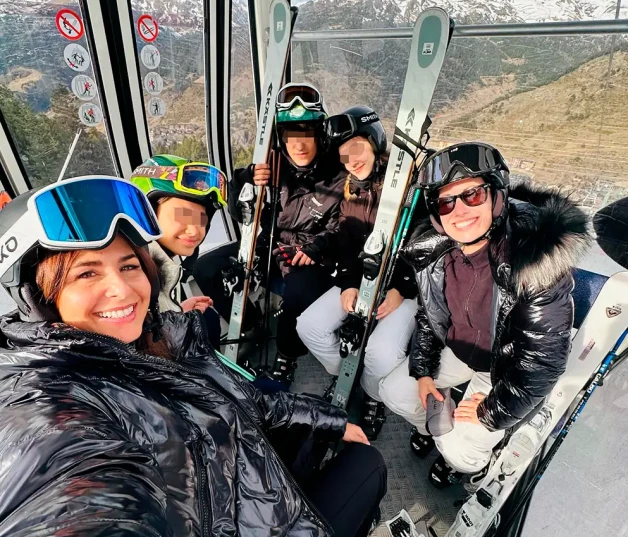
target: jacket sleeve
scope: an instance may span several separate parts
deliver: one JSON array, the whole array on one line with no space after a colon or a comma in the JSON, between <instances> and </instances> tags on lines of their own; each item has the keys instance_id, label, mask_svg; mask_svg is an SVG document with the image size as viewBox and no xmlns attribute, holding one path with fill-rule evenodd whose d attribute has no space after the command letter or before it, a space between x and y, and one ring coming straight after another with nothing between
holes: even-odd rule
<instances>
[{"instance_id":1,"label":"jacket sleeve","mask_svg":"<svg viewBox=\"0 0 628 537\"><path fill-rule=\"evenodd\" d=\"M513 355L513 359L504 369L491 391L478 408L478 416L482 424L490 430L501 430L509 428L525 417L549 394L560 377L565 371L568 357L571 347L571 331L573 324L573 303L571 295L573 280L571 275L565 275L554 287L531 294L513 309L510 320Z\"/></svg>"},{"instance_id":2,"label":"jacket sleeve","mask_svg":"<svg viewBox=\"0 0 628 537\"><path fill-rule=\"evenodd\" d=\"M350 288L359 288L362 276L362 263L359 257L361 250L361 240L353 235L351 222L346 218L347 210L347 204L352 202L343 199L340 206L339 226L336 243L336 247L338 263L336 279L336 283L342 292Z\"/></svg>"},{"instance_id":3,"label":"jacket sleeve","mask_svg":"<svg viewBox=\"0 0 628 537\"><path fill-rule=\"evenodd\" d=\"M409 372L410 376L416 379L427 376L434 378L437 372L440 362L440 356L444 346L440 340L430 327L427 315L423 306L419 300L419 306L415 317L416 321L416 327L412 337L412 341L411 350L409 356Z\"/></svg>"},{"instance_id":4,"label":"jacket sleeve","mask_svg":"<svg viewBox=\"0 0 628 537\"><path fill-rule=\"evenodd\" d=\"M228 184L228 207L230 216L241 223L242 219L241 212L237 205L238 200L242 189L247 182L253 184L253 164L252 164L245 168L240 168L235 170L231 180Z\"/></svg>"},{"instance_id":5,"label":"jacket sleeve","mask_svg":"<svg viewBox=\"0 0 628 537\"><path fill-rule=\"evenodd\" d=\"M336 260L336 253L334 247L336 240L339 227L340 207L340 203L336 203L330 211L325 230L317 234L308 242L302 246L302 251L316 262L320 263L324 260Z\"/></svg>"},{"instance_id":6,"label":"jacket sleeve","mask_svg":"<svg viewBox=\"0 0 628 537\"><path fill-rule=\"evenodd\" d=\"M123 430L103 433L102 428L91 427L81 412L82 405L76 405L79 410L72 410L70 401L65 399L55 404L59 410L50 421L50 405L20 405L0 407L0 536L25 537L33 534L50 535L75 535L135 537L176 537L166 515L165 485L153 456L130 439Z\"/></svg>"},{"instance_id":7,"label":"jacket sleeve","mask_svg":"<svg viewBox=\"0 0 628 537\"><path fill-rule=\"evenodd\" d=\"M403 258L399 256L396 262L394 271L392 275L389 287L395 289L406 299L412 299L417 297L417 290L416 281L413 270Z\"/></svg>"},{"instance_id":8,"label":"jacket sleeve","mask_svg":"<svg viewBox=\"0 0 628 537\"><path fill-rule=\"evenodd\" d=\"M347 415L345 411L336 406L317 398L305 395L298 395L285 392L263 395L258 392L257 402L263 416L264 428L269 432L285 435L292 439L304 439L310 436L315 436L319 439L332 442L341 439L344 435L347 423Z\"/></svg>"}]
</instances>

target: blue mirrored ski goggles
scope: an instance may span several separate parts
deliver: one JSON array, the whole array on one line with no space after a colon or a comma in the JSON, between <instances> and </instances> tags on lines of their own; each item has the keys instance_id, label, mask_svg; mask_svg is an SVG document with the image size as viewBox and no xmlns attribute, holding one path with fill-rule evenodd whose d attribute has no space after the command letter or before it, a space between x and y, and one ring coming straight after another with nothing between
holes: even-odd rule
<instances>
[{"instance_id":1,"label":"blue mirrored ski goggles","mask_svg":"<svg viewBox=\"0 0 628 537\"><path fill-rule=\"evenodd\" d=\"M70 179L55 183L33 193L27 193L27 210L0 239L4 245L0 257L0 272L4 272L38 243L50 250L96 249L105 247L112 241L119 228L135 245L142 246L161 237L161 231L155 213L143 192L136 186L122 179L104 176L89 176Z\"/></svg>"},{"instance_id":2,"label":"blue mirrored ski goggles","mask_svg":"<svg viewBox=\"0 0 628 537\"><path fill-rule=\"evenodd\" d=\"M115 233L118 221L124 220L131 224L143 241L149 242L159 237L161 233L156 217L147 199L140 189L129 182L120 179L105 177L82 177L68 180L48 186L35 194L29 201L29 208L34 208L40 225L38 240L44 245L57 248L78 247L83 249L103 247L112 239Z\"/></svg>"}]
</instances>

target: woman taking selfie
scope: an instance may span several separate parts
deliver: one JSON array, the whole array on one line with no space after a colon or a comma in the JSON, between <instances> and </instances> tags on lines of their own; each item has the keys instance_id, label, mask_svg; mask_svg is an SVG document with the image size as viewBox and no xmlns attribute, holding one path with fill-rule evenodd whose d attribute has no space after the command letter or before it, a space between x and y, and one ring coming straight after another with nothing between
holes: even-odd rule
<instances>
[{"instance_id":1,"label":"woman taking selfie","mask_svg":"<svg viewBox=\"0 0 628 537\"><path fill-rule=\"evenodd\" d=\"M20 196L0 212L0 231L2 284L16 302L19 310L0 319L0 536L107 536L314 535L366 535L385 491L386 469L379 453L369 446L360 428L347 423L345 413L318 400L286 393L262 396L251 385L224 367L208 342L200 311L158 313L159 284L154 263L143 246L161 236L154 212L139 188L123 180L101 177L70 179ZM314 470L298 484L287 468L309 443L336 441L343 438L349 446L322 470Z\"/></svg>"}]
</instances>

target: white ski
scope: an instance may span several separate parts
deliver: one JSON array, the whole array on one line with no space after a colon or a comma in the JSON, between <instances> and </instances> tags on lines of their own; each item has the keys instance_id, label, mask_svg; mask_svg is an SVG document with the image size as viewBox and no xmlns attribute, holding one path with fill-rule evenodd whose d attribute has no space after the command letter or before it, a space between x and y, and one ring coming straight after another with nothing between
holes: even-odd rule
<instances>
[{"instance_id":1,"label":"white ski","mask_svg":"<svg viewBox=\"0 0 628 537\"><path fill-rule=\"evenodd\" d=\"M348 403L354 380L358 370L368 334L368 328L381 292L381 283L388 265L394 235L407 188L413 174L421 140L422 130L446 53L453 23L445 11L439 8L431 8L422 12L415 23L406 77L397 119L395 133L374 228L364 247L363 258L365 268L354 312L347 320L348 330L359 336L347 348L348 354L344 359L333 397L333 403L344 408Z\"/></svg>"},{"instance_id":2,"label":"white ski","mask_svg":"<svg viewBox=\"0 0 628 537\"><path fill-rule=\"evenodd\" d=\"M497 515L533 459L589 380L597 372L606 356L628 326L628 272L619 272L611 277L605 284L573 341L566 372L562 375L541 409L530 422L520 427L508 442L482 482L480 487L462 507L455 520L445 537L482 537L499 521Z\"/></svg>"},{"instance_id":3,"label":"white ski","mask_svg":"<svg viewBox=\"0 0 628 537\"><path fill-rule=\"evenodd\" d=\"M259 113L253 158L253 164L268 163L274 126L276 97L281 86L287 62L292 28L292 15L288 0L273 0L270 7L270 38L268 48L263 89L263 98ZM247 184L241 191L238 202L249 212L249 217L244 219L241 230L241 240L236 263L241 267L240 278L231 284L236 287L233 291L233 302L227 339L231 341L238 340L241 336L245 308L252 282L255 263L255 248L260 225L263 207L266 200L266 188ZM225 355L233 361L237 361L239 343L228 343L225 349Z\"/></svg>"}]
</instances>

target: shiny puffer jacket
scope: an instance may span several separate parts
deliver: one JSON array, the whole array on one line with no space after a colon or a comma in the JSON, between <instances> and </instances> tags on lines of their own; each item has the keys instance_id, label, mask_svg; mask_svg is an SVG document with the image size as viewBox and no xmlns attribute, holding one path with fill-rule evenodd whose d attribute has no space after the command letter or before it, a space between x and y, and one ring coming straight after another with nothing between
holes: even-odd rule
<instances>
[{"instance_id":1,"label":"shiny puffer jacket","mask_svg":"<svg viewBox=\"0 0 628 537\"><path fill-rule=\"evenodd\" d=\"M551 390L565 369L570 348L573 322L572 279L571 270L591 242L587 216L567 198L558 192L528 185L521 185L510 190L507 223L490 241L489 256L494 283L491 318L492 357L491 370L492 390L478 407L478 418L489 431L507 429L529 415ZM445 254L457 246L448 237L437 233L427 220L418 227L401 254L416 270L419 292L419 306L409 361L410 377L436 376L450 323L450 316L445 297Z\"/></svg>"},{"instance_id":2,"label":"shiny puffer jacket","mask_svg":"<svg viewBox=\"0 0 628 537\"><path fill-rule=\"evenodd\" d=\"M272 445L269 436L279 449L315 440L334 441L342 437L347 423L344 411L318 400L286 393L262 395L220 363L205 337L200 314L164 313L164 338L177 353L173 361L144 355L112 338L75 330L63 324L18 322L16 315L0 319L0 537L29 537L33 535L168 537L247 535L324 536L332 531L302 493Z\"/></svg>"}]
</instances>

